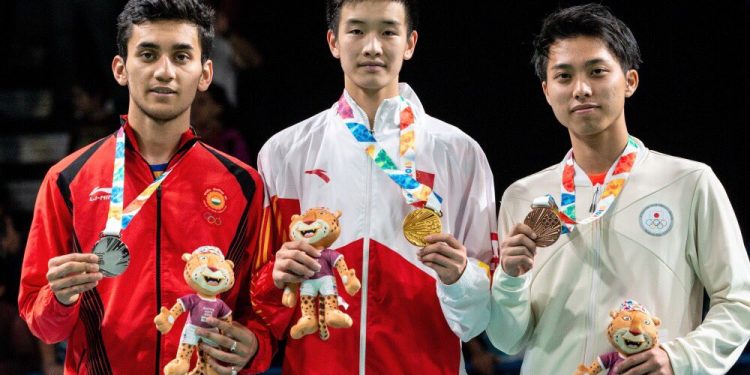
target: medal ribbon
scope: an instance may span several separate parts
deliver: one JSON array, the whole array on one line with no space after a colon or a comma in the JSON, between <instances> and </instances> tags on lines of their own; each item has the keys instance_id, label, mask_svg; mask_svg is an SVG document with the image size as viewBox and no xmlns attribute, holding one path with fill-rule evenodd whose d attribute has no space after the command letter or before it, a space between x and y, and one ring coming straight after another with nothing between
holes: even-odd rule
<instances>
[{"instance_id":1,"label":"medal ribbon","mask_svg":"<svg viewBox=\"0 0 750 375\"><path fill-rule=\"evenodd\" d=\"M576 207L575 162L572 149L568 152L564 160L561 188L561 204L559 210L551 194L546 196L551 207L561 220L563 226L562 233L571 233L576 224L586 224L597 220L607 212L623 189L637 156L640 147L633 137L629 137L627 144L621 155L609 170L606 176L604 184L605 188L596 204L592 215L580 222L576 221Z\"/></svg>"},{"instance_id":2,"label":"medal ribbon","mask_svg":"<svg viewBox=\"0 0 750 375\"><path fill-rule=\"evenodd\" d=\"M418 206L422 204L435 212L440 213L442 198L429 187L417 181L415 162L416 157L415 138L415 118L413 109L405 98L399 96L399 113L400 139L399 150L401 167L397 166L385 150L379 143L361 118L353 110L346 98L346 93L339 98L337 113L339 118L349 130L357 141L363 145L366 153L382 171L386 173L401 189L407 204Z\"/></svg>"},{"instance_id":3,"label":"medal ribbon","mask_svg":"<svg viewBox=\"0 0 750 375\"><path fill-rule=\"evenodd\" d=\"M158 177L123 210L124 181L125 177L125 134L124 129L122 126L118 131L116 138L112 188L107 222L103 234L119 236L122 230L126 228L145 203L179 162Z\"/></svg>"}]
</instances>

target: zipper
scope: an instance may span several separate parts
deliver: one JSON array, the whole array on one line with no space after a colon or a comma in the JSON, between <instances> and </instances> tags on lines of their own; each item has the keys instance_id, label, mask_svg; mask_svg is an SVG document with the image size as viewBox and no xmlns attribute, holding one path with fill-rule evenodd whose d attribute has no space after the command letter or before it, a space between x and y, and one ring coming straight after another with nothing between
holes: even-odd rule
<instances>
[{"instance_id":1,"label":"zipper","mask_svg":"<svg viewBox=\"0 0 750 375\"><path fill-rule=\"evenodd\" d=\"M598 184L595 186L593 198L589 209L589 213L594 213L596 209L599 200L602 184Z\"/></svg>"},{"instance_id":2,"label":"zipper","mask_svg":"<svg viewBox=\"0 0 750 375\"><path fill-rule=\"evenodd\" d=\"M156 258L156 314L157 316L160 312L162 302L161 297L161 258L160 254L161 246L161 224L162 186L160 185L156 191ZM186 151L196 143L197 139L193 138L178 148L177 152L171 156L167 163L168 169L177 159L178 155L183 155L180 157L185 157ZM155 367L155 375L160 375L161 340L162 334L157 330L156 334ZM150 165L141 153L132 149L136 155L140 158L146 166L151 179L155 179ZM128 140L125 141L127 145Z\"/></svg>"},{"instance_id":3,"label":"zipper","mask_svg":"<svg viewBox=\"0 0 750 375\"><path fill-rule=\"evenodd\" d=\"M593 344L600 333L596 324L597 303L599 284L596 280L599 272L600 263L601 233L601 219L593 221L592 261L591 282L591 289L588 313L588 322L587 337L584 355L584 363L589 363L594 359L591 359Z\"/></svg>"},{"instance_id":4,"label":"zipper","mask_svg":"<svg viewBox=\"0 0 750 375\"><path fill-rule=\"evenodd\" d=\"M370 215L372 195L372 182L373 162L371 158L366 157L368 165L367 169L366 194L365 219L363 232L363 257L362 272L361 302L360 325L359 362L359 374L364 375L365 371L367 320L368 280L369 276L369 262L370 240L369 232L370 228Z\"/></svg>"},{"instance_id":5,"label":"zipper","mask_svg":"<svg viewBox=\"0 0 750 375\"><path fill-rule=\"evenodd\" d=\"M159 314L161 307L161 267L160 251L161 247L161 215L162 193L161 186L159 186L156 191L156 258L155 256L156 264L156 315ZM155 375L160 375L161 334L157 329L156 340Z\"/></svg>"}]
</instances>

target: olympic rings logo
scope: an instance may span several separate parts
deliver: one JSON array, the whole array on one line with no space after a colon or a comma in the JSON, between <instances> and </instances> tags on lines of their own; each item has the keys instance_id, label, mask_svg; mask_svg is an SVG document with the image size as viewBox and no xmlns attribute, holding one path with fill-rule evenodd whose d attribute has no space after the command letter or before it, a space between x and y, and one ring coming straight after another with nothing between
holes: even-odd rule
<instances>
[{"instance_id":1,"label":"olympic rings logo","mask_svg":"<svg viewBox=\"0 0 750 375\"><path fill-rule=\"evenodd\" d=\"M648 219L644 221L646 225L653 229L663 229L669 225L668 221L663 219Z\"/></svg>"},{"instance_id":2,"label":"olympic rings logo","mask_svg":"<svg viewBox=\"0 0 750 375\"><path fill-rule=\"evenodd\" d=\"M210 212L204 212L203 217L209 224L216 225L218 226L222 224L222 221L220 217L212 215Z\"/></svg>"},{"instance_id":3,"label":"olympic rings logo","mask_svg":"<svg viewBox=\"0 0 750 375\"><path fill-rule=\"evenodd\" d=\"M666 234L671 231L673 224L673 215L671 210L663 204L655 203L646 207L641 211L640 218L640 222L642 229L650 235L661 236Z\"/></svg>"}]
</instances>

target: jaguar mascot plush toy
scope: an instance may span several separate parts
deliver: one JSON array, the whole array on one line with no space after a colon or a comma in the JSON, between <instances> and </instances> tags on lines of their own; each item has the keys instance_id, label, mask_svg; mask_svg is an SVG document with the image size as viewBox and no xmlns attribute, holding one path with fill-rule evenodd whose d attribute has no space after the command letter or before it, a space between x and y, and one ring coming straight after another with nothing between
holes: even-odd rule
<instances>
[{"instance_id":1,"label":"jaguar mascot plush toy","mask_svg":"<svg viewBox=\"0 0 750 375\"><path fill-rule=\"evenodd\" d=\"M650 314L643 306L632 300L626 300L620 306L619 310L611 311L610 315L612 319L607 331L610 342L617 351L601 355L593 363L587 367L583 364L579 365L575 375L589 374L595 375L604 370L608 370L607 375L615 374L614 367L628 356L648 350L658 345L658 332L657 328L660 324L660 319Z\"/></svg>"},{"instance_id":2,"label":"jaguar mascot plush toy","mask_svg":"<svg viewBox=\"0 0 750 375\"><path fill-rule=\"evenodd\" d=\"M297 300L297 295L300 294L302 315L295 325L290 329L290 336L295 340L319 330L319 335L322 340L327 340L330 335L328 328L348 328L352 326L352 320L350 316L339 309L340 300L336 288L336 282L334 278L334 269L338 272L347 293L352 296L360 290L361 284L357 277L354 269L348 268L342 254L329 248L339 236L340 232L339 219L341 215L340 211L332 212L324 208L311 208L301 215L293 215L290 223L289 230L291 239L295 241L305 241L322 252L318 260L321 267L311 278L300 283L290 283L285 288L281 303L288 307L295 307ZM316 301L319 307L316 314Z\"/></svg>"},{"instance_id":3,"label":"jaguar mascot plush toy","mask_svg":"<svg viewBox=\"0 0 750 375\"><path fill-rule=\"evenodd\" d=\"M164 367L164 375L182 375L188 373L191 357L198 343L202 341L209 345L216 346L213 341L198 337L194 331L199 327L219 332L217 328L212 327L202 321L207 317L212 317L231 322L232 316L232 311L224 302L216 298L217 295L230 289L234 284L233 262L225 259L219 248L212 246L201 246L190 254L186 253L181 257L186 263L184 270L184 277L188 285L197 293L183 296L169 310L165 307L161 307L161 311L154 319L155 327L163 334L167 334L172 328L174 322L184 311L189 313L183 329L177 356ZM214 370L207 365L207 355L199 347L196 365L190 375L217 374Z\"/></svg>"}]
</instances>

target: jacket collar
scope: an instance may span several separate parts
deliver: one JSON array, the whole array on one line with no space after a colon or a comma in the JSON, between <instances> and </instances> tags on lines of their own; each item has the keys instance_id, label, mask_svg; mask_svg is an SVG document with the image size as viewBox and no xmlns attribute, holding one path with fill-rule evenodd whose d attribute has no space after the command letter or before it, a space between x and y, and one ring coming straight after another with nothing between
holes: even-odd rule
<instances>
[{"instance_id":1,"label":"jacket collar","mask_svg":"<svg viewBox=\"0 0 750 375\"><path fill-rule=\"evenodd\" d=\"M411 87L405 83L399 83L399 96L386 99L381 103L376 112L373 129L373 133L377 133L392 128L398 129L400 125L399 101L402 96L412 108L416 118L417 123L422 122L418 120L425 115L424 109L421 102ZM344 96L353 110L357 112L360 118L369 120L365 112L355 101L345 89Z\"/></svg>"},{"instance_id":2,"label":"jacket collar","mask_svg":"<svg viewBox=\"0 0 750 375\"><path fill-rule=\"evenodd\" d=\"M654 184L653 182L643 183L641 173L639 173L639 168L649 157L650 151L639 138L633 137L639 146L639 150L629 178L625 185L624 189L613 204L612 209L601 218L607 220L614 215L627 208L634 203L641 200L644 197L664 187L664 184ZM592 184L585 172L576 165L576 178L575 182L577 187L586 187L591 188ZM561 176L564 168L564 161L557 167L558 175ZM579 180L579 176L583 177Z\"/></svg>"},{"instance_id":3,"label":"jacket collar","mask_svg":"<svg viewBox=\"0 0 750 375\"><path fill-rule=\"evenodd\" d=\"M586 172L582 170L578 164L574 164L575 172L575 185L579 187L593 187L592 183ZM632 169L631 174L637 169L640 164L642 164L648 151L648 150L642 141L635 137L631 136L639 146L637 155L635 163ZM565 158L558 164L557 170L561 176L563 172L565 165Z\"/></svg>"},{"instance_id":4,"label":"jacket collar","mask_svg":"<svg viewBox=\"0 0 750 375\"><path fill-rule=\"evenodd\" d=\"M141 154L136 138L135 132L129 123L127 114L120 115L120 124L124 129L126 137L126 148L129 148L135 151L139 154ZM193 128L191 127L181 135L179 142L179 146L177 150L177 154L182 153L191 147L199 138Z\"/></svg>"}]
</instances>

